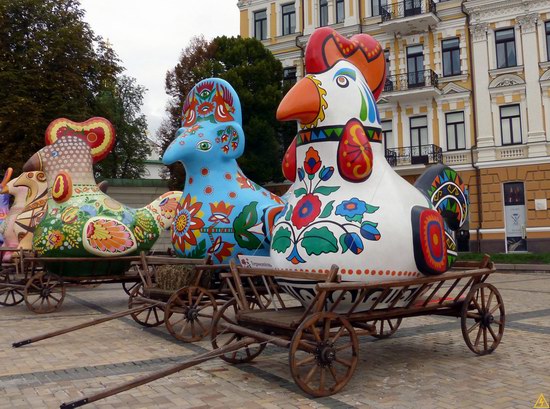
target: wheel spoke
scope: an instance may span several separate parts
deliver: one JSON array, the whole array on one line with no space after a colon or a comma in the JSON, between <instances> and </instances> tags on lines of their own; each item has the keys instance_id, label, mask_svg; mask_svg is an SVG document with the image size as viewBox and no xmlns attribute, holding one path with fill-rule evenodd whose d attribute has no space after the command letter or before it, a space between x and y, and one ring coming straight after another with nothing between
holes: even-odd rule
<instances>
[{"instance_id":1,"label":"wheel spoke","mask_svg":"<svg viewBox=\"0 0 550 409\"><path fill-rule=\"evenodd\" d=\"M327 318L324 320L324 324L323 339L325 340L329 340L330 338L330 334L331 320Z\"/></svg>"},{"instance_id":2,"label":"wheel spoke","mask_svg":"<svg viewBox=\"0 0 550 409\"><path fill-rule=\"evenodd\" d=\"M190 321L191 327L191 333L192 337L195 337L195 325L194 321Z\"/></svg>"},{"instance_id":3,"label":"wheel spoke","mask_svg":"<svg viewBox=\"0 0 550 409\"><path fill-rule=\"evenodd\" d=\"M310 324L311 332L313 333L314 337L317 342L322 342L321 338L317 330L317 329L313 323L311 326Z\"/></svg>"},{"instance_id":4,"label":"wheel spoke","mask_svg":"<svg viewBox=\"0 0 550 409\"><path fill-rule=\"evenodd\" d=\"M487 327L492 337L495 342L498 341L498 338L491 326L489 326Z\"/></svg>"},{"instance_id":5,"label":"wheel spoke","mask_svg":"<svg viewBox=\"0 0 550 409\"><path fill-rule=\"evenodd\" d=\"M488 345L487 328L485 327L483 327L483 338L484 350L488 350Z\"/></svg>"},{"instance_id":6,"label":"wheel spoke","mask_svg":"<svg viewBox=\"0 0 550 409\"><path fill-rule=\"evenodd\" d=\"M316 365L314 365L309 371L306 376L303 380L304 383L307 384L308 384L311 379L317 370L318 366Z\"/></svg>"},{"instance_id":7,"label":"wheel spoke","mask_svg":"<svg viewBox=\"0 0 550 409\"><path fill-rule=\"evenodd\" d=\"M478 331L475 341L474 345L477 349L477 347L481 338L482 332L482 328L480 325Z\"/></svg>"},{"instance_id":8,"label":"wheel spoke","mask_svg":"<svg viewBox=\"0 0 550 409\"><path fill-rule=\"evenodd\" d=\"M147 309L146 317L144 322L147 323L149 322L149 319L152 311L150 307L149 309Z\"/></svg>"},{"instance_id":9,"label":"wheel spoke","mask_svg":"<svg viewBox=\"0 0 550 409\"><path fill-rule=\"evenodd\" d=\"M59 303L60 301L60 299L55 297L54 295L50 294L50 298L54 299L55 301Z\"/></svg>"},{"instance_id":10,"label":"wheel spoke","mask_svg":"<svg viewBox=\"0 0 550 409\"><path fill-rule=\"evenodd\" d=\"M160 320L158 315L158 311L156 307L154 307L153 310L156 321L156 323L158 323L162 320Z\"/></svg>"},{"instance_id":11,"label":"wheel spoke","mask_svg":"<svg viewBox=\"0 0 550 409\"><path fill-rule=\"evenodd\" d=\"M492 291L490 291L488 299L486 305L486 309L489 310L491 305L492 300L494 295L494 292Z\"/></svg>"},{"instance_id":12,"label":"wheel spoke","mask_svg":"<svg viewBox=\"0 0 550 409\"><path fill-rule=\"evenodd\" d=\"M350 368L352 366L352 362L346 360L341 358L335 357L335 362L337 362L342 365L348 368Z\"/></svg>"},{"instance_id":13,"label":"wheel spoke","mask_svg":"<svg viewBox=\"0 0 550 409\"><path fill-rule=\"evenodd\" d=\"M345 331L346 329L343 325L334 336L331 340L332 343L336 343L337 341Z\"/></svg>"},{"instance_id":14,"label":"wheel spoke","mask_svg":"<svg viewBox=\"0 0 550 409\"><path fill-rule=\"evenodd\" d=\"M483 311L487 310L486 309L486 302L485 298L484 287L482 287L480 288L481 300Z\"/></svg>"},{"instance_id":15,"label":"wheel spoke","mask_svg":"<svg viewBox=\"0 0 550 409\"><path fill-rule=\"evenodd\" d=\"M208 331L202 324L200 321L201 320L196 319L198 320L195 320L195 321L200 328L202 329L203 333L207 333Z\"/></svg>"},{"instance_id":16,"label":"wheel spoke","mask_svg":"<svg viewBox=\"0 0 550 409\"><path fill-rule=\"evenodd\" d=\"M384 324L385 320L381 320L380 322L381 322L379 333L382 335L384 334Z\"/></svg>"},{"instance_id":17,"label":"wheel spoke","mask_svg":"<svg viewBox=\"0 0 550 409\"><path fill-rule=\"evenodd\" d=\"M393 325L391 320L389 320L387 321L389 326L390 326L390 330L393 331L394 331L395 328L394 325Z\"/></svg>"},{"instance_id":18,"label":"wheel spoke","mask_svg":"<svg viewBox=\"0 0 550 409\"><path fill-rule=\"evenodd\" d=\"M354 343L350 342L339 346L335 348L334 347L335 351L339 351L350 348L351 347L352 349Z\"/></svg>"},{"instance_id":19,"label":"wheel spoke","mask_svg":"<svg viewBox=\"0 0 550 409\"><path fill-rule=\"evenodd\" d=\"M320 376L319 389L322 393L324 391L326 371L327 370L323 367L321 367L320 370Z\"/></svg>"},{"instance_id":20,"label":"wheel spoke","mask_svg":"<svg viewBox=\"0 0 550 409\"><path fill-rule=\"evenodd\" d=\"M480 321L478 321L467 330L468 334L472 332L474 329L480 325Z\"/></svg>"},{"instance_id":21,"label":"wheel spoke","mask_svg":"<svg viewBox=\"0 0 550 409\"><path fill-rule=\"evenodd\" d=\"M197 316L200 317L212 319L213 318L213 314L211 315L212 314L198 313Z\"/></svg>"},{"instance_id":22,"label":"wheel spoke","mask_svg":"<svg viewBox=\"0 0 550 409\"><path fill-rule=\"evenodd\" d=\"M183 336L185 332L185 330L186 330L189 323L189 321L186 321L184 325L182 327L179 333L180 336Z\"/></svg>"},{"instance_id":23,"label":"wheel spoke","mask_svg":"<svg viewBox=\"0 0 550 409\"><path fill-rule=\"evenodd\" d=\"M300 360L296 362L296 365L297 367L305 365L314 361L315 361L315 356L312 354L311 354L305 358Z\"/></svg>"},{"instance_id":24,"label":"wheel spoke","mask_svg":"<svg viewBox=\"0 0 550 409\"><path fill-rule=\"evenodd\" d=\"M186 319L185 318L183 315L183 317L173 322L171 322L171 325L174 327Z\"/></svg>"},{"instance_id":25,"label":"wheel spoke","mask_svg":"<svg viewBox=\"0 0 550 409\"><path fill-rule=\"evenodd\" d=\"M493 307L489 312L491 314L492 314L498 309L501 307L501 304L499 303Z\"/></svg>"},{"instance_id":26,"label":"wheel spoke","mask_svg":"<svg viewBox=\"0 0 550 409\"><path fill-rule=\"evenodd\" d=\"M338 384L338 378L336 373L333 367L331 366L329 366L329 371L336 384Z\"/></svg>"}]
</instances>

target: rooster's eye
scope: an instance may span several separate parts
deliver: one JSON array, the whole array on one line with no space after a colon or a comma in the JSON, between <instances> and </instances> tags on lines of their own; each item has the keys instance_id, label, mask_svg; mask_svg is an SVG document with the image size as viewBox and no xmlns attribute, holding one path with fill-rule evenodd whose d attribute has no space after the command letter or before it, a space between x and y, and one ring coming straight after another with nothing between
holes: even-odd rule
<instances>
[{"instance_id":1,"label":"rooster's eye","mask_svg":"<svg viewBox=\"0 0 550 409\"><path fill-rule=\"evenodd\" d=\"M349 81L347 77L343 75L341 75L336 78L336 82L338 86L342 88L346 88L349 84Z\"/></svg>"},{"instance_id":2,"label":"rooster's eye","mask_svg":"<svg viewBox=\"0 0 550 409\"><path fill-rule=\"evenodd\" d=\"M210 150L212 146L211 142L204 140L206 141L201 141L197 143L197 149L205 152Z\"/></svg>"}]
</instances>

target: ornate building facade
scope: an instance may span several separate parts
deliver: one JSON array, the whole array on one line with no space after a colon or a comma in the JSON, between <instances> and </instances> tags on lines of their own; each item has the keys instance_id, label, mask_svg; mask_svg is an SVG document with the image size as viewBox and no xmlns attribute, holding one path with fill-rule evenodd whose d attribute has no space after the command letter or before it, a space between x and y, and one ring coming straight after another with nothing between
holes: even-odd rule
<instances>
[{"instance_id":1,"label":"ornate building facade","mask_svg":"<svg viewBox=\"0 0 550 409\"><path fill-rule=\"evenodd\" d=\"M367 33L376 38L386 50L387 80L379 104L387 159L397 172L412 182L431 164L443 162L459 171L470 190L471 212L469 223L458 235L459 249L489 251L550 251L550 131L550 2L534 0L454 0L435 3L431 0L239 0L241 36L259 38L284 65L284 81L294 81L304 75L303 62L304 49L310 34L319 26L331 26L344 35Z\"/></svg>"}]
</instances>

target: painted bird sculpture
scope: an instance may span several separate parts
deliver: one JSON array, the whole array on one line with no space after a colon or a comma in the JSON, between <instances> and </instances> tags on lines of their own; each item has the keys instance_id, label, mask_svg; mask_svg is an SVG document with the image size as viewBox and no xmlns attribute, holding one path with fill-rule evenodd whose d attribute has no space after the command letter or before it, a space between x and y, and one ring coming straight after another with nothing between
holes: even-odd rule
<instances>
[{"instance_id":1,"label":"painted bird sculpture","mask_svg":"<svg viewBox=\"0 0 550 409\"><path fill-rule=\"evenodd\" d=\"M164 164L169 165L179 161L183 163L186 173L186 182L172 229L172 243L177 254L182 257L203 257L207 253L212 254L214 262L221 263L238 254L269 255L269 232L275 216L282 208L282 201L275 195L267 191L246 177L237 163L237 159L244 153L245 137L242 127L242 116L239 98L230 84L221 79L211 78L199 82L188 94L184 103L182 126L176 133L176 137L163 155Z\"/></svg>"},{"instance_id":2,"label":"painted bird sculpture","mask_svg":"<svg viewBox=\"0 0 550 409\"><path fill-rule=\"evenodd\" d=\"M48 212L36 228L32 247L42 256L51 257L108 257L126 255L149 250L158 238L161 230L169 227L175 215L176 205L182 192L168 192L143 208L135 209L124 205L105 194L95 182L92 165L106 156L114 146L115 132L110 122L103 118L93 118L80 124L66 119L59 119L52 122L46 132L46 146L30 158L24 166L25 171L42 171L46 173L48 189Z\"/></svg>"},{"instance_id":3,"label":"painted bird sculpture","mask_svg":"<svg viewBox=\"0 0 550 409\"><path fill-rule=\"evenodd\" d=\"M24 172L16 178L6 183L5 189L10 195L14 196L14 201L8 215L5 233L6 237L6 247L28 250L32 250L32 239L35 227L45 215L47 204L47 190L46 177L44 172ZM7 251L3 253L2 262L11 262L15 252Z\"/></svg>"},{"instance_id":4,"label":"painted bird sculpture","mask_svg":"<svg viewBox=\"0 0 550 409\"><path fill-rule=\"evenodd\" d=\"M418 181L418 186L413 186L397 174L385 159L379 115L376 104L385 83L385 63L383 50L378 42L368 35L357 35L348 40L329 28L320 28L313 33L307 46L305 57L307 74L285 96L277 110L277 118L283 121L298 120L299 132L285 155L283 169L285 176L294 183L290 189L290 197L285 209L274 224L270 255L276 268L325 270L335 263L339 265L342 279L352 281L378 281L402 279L446 272L456 254L452 234L446 228L457 229L467 219L468 195L461 180L453 170L442 165L430 168Z\"/></svg>"}]
</instances>

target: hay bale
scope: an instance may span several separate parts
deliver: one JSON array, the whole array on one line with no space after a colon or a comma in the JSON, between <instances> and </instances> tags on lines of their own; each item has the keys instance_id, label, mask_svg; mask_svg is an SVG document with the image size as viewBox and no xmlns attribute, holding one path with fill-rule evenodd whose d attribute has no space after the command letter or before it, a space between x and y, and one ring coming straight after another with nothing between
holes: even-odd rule
<instances>
[{"instance_id":1,"label":"hay bale","mask_svg":"<svg viewBox=\"0 0 550 409\"><path fill-rule=\"evenodd\" d=\"M198 273L195 271L194 266L188 265L163 265L156 268L156 283L158 288L163 290L176 291L181 288L192 285L194 284ZM199 285L203 287L209 288L210 279L212 274L208 271L203 273Z\"/></svg>"}]
</instances>

